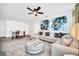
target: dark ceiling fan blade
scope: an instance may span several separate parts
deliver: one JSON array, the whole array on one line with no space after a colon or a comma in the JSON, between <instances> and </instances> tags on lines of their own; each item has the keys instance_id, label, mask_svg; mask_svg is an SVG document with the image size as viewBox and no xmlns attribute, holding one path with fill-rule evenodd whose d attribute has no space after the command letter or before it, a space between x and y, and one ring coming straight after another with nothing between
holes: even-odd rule
<instances>
[{"instance_id":1,"label":"dark ceiling fan blade","mask_svg":"<svg viewBox=\"0 0 79 59\"><path fill-rule=\"evenodd\" d=\"M41 9L41 7L39 7L35 10L37 11Z\"/></svg>"},{"instance_id":2,"label":"dark ceiling fan blade","mask_svg":"<svg viewBox=\"0 0 79 59\"><path fill-rule=\"evenodd\" d=\"M27 7L27 9L30 9L28 10L33 11L31 8Z\"/></svg>"},{"instance_id":3,"label":"dark ceiling fan blade","mask_svg":"<svg viewBox=\"0 0 79 59\"><path fill-rule=\"evenodd\" d=\"M43 14L43 12L36 12L39 14Z\"/></svg>"}]
</instances>

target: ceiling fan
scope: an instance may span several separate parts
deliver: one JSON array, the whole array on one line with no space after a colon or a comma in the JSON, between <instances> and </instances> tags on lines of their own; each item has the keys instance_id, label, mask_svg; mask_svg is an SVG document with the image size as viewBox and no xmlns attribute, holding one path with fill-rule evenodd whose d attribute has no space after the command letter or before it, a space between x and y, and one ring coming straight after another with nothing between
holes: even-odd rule
<instances>
[{"instance_id":1,"label":"ceiling fan","mask_svg":"<svg viewBox=\"0 0 79 59\"><path fill-rule=\"evenodd\" d=\"M42 8L40 7L32 9L28 7L26 8L31 11L33 11L27 14L34 14L36 16L39 14L43 14L43 12L39 12L39 10Z\"/></svg>"}]
</instances>

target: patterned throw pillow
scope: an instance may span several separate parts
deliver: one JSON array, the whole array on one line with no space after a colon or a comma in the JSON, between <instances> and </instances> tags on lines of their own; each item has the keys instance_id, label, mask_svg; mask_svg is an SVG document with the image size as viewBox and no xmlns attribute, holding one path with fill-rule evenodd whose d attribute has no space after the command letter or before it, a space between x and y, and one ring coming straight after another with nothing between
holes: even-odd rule
<instances>
[{"instance_id":1,"label":"patterned throw pillow","mask_svg":"<svg viewBox=\"0 0 79 59\"><path fill-rule=\"evenodd\" d=\"M70 46L70 44L71 44L73 40L71 36L69 35L65 35L62 40L62 43L61 44L66 46Z\"/></svg>"}]
</instances>

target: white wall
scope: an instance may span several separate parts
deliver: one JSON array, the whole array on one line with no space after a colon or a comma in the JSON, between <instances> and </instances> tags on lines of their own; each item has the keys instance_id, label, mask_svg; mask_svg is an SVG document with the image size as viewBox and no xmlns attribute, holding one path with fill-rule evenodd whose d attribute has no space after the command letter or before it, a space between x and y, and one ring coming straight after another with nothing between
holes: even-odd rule
<instances>
[{"instance_id":1,"label":"white wall","mask_svg":"<svg viewBox=\"0 0 79 59\"><path fill-rule=\"evenodd\" d=\"M71 27L74 21L73 20L72 11L67 11L69 12L60 13L56 15L48 17L48 19L59 17L63 16L67 16L67 25L64 30L65 31L54 31L52 30L53 31L49 30L44 31L46 30L41 30L39 25L36 25L36 24L40 24L41 23L37 23L36 22L35 26L36 27L34 32L37 32L37 34L39 30L44 32L49 31L51 32L51 35L49 36L53 36L55 32L59 32L70 33L71 29ZM43 20L43 19L42 18L42 20Z\"/></svg>"},{"instance_id":2,"label":"white wall","mask_svg":"<svg viewBox=\"0 0 79 59\"><path fill-rule=\"evenodd\" d=\"M50 16L53 18L60 16L61 16L61 13L63 15L68 12L69 13L70 13L70 14L70 15L69 14L67 14L65 14L70 16L68 16L70 18L68 19L70 23L69 25L70 27L72 22L71 19L73 18L71 18L71 13L70 12L69 12L72 8L73 10L74 4L72 3L63 4L65 3L60 4L58 3L53 4L52 2L52 4L46 3L48 4L43 3L45 4L34 4L20 3L19 4L15 3L12 4L12 3L9 4L8 2L7 4L5 3L3 4L1 4L0 7L1 7L0 12L1 16L0 14L1 17L0 18L8 20L7 21L6 27L7 25L6 32L6 36L10 36L10 31L14 30L13 31L20 29L21 30L25 29L24 30L26 29L26 32L28 32L28 34L37 34L40 29L39 26L40 28L39 24L40 26L39 21L41 20L45 17L47 16L51 17ZM38 15L37 17L33 15L28 15L29 11L30 12L27 8L26 10L26 7L29 7L33 9L38 7L39 6L42 8L39 10L45 13L42 15ZM51 7L52 5L52 9Z\"/></svg>"},{"instance_id":3,"label":"white wall","mask_svg":"<svg viewBox=\"0 0 79 59\"><path fill-rule=\"evenodd\" d=\"M6 20L0 20L0 37L5 37L6 35Z\"/></svg>"},{"instance_id":4,"label":"white wall","mask_svg":"<svg viewBox=\"0 0 79 59\"><path fill-rule=\"evenodd\" d=\"M36 34L40 31L40 21L31 22L29 23L16 20L17 21L13 20L6 20L6 22L4 22L0 20L0 28L1 26L0 31L2 33L0 33L2 36L6 34L6 37L10 37L11 35L11 31L15 31L18 30L22 31L25 30L26 32L26 34L31 34L29 35ZM72 17L72 12L70 10L69 12L65 12L61 14L53 15L55 16L51 16L48 18L53 18L61 16L65 16L63 15L67 16L67 27L64 29L66 30L61 32L70 32L70 27L71 27L73 22ZM53 33L56 31L51 31ZM41 18L41 20L42 20L42 19ZM5 30L4 31L4 29L5 29ZM5 32L6 32L6 33L5 34Z\"/></svg>"},{"instance_id":5,"label":"white wall","mask_svg":"<svg viewBox=\"0 0 79 59\"><path fill-rule=\"evenodd\" d=\"M6 30L6 37L10 37L11 35L11 31L18 31L16 30L24 31L25 29L27 35L29 33L28 29L29 31L29 27L28 24L23 22L11 20L7 20L6 23L6 27L7 25Z\"/></svg>"},{"instance_id":6,"label":"white wall","mask_svg":"<svg viewBox=\"0 0 79 59\"><path fill-rule=\"evenodd\" d=\"M26 32L26 34L32 35L33 34L37 34L40 30L40 21L30 22L30 23L19 21L11 20L7 20L6 23L7 23L6 26L7 26L6 35L7 37L11 36L11 31L15 31L18 30L22 31L25 30ZM70 12L64 12L64 13L53 16L50 16L49 19L61 16L67 16L67 26L64 31L61 32L64 32L69 33L70 32L73 21L72 18L72 11L68 11ZM51 31L53 33L57 31ZM60 32L62 31L58 31L56 32ZM42 19L41 18L41 20L42 20Z\"/></svg>"},{"instance_id":7,"label":"white wall","mask_svg":"<svg viewBox=\"0 0 79 59\"><path fill-rule=\"evenodd\" d=\"M34 23L34 29L33 33L35 34L39 34L38 33L40 30L40 20L38 23L38 21Z\"/></svg>"}]
</instances>

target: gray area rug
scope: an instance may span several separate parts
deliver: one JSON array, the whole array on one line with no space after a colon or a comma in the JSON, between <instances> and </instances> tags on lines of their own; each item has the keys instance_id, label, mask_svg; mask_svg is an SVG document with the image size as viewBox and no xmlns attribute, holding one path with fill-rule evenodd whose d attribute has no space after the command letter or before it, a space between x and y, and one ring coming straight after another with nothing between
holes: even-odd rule
<instances>
[{"instance_id":1,"label":"gray area rug","mask_svg":"<svg viewBox=\"0 0 79 59\"><path fill-rule=\"evenodd\" d=\"M50 46L51 48L51 43L50 43L43 41L44 45L44 49L41 53L34 55L32 55L26 52L28 51L25 50L26 44L29 40L30 42L30 38L25 37L27 38L22 38L14 40L9 39L11 38L5 39L0 39L0 56L50 56L51 54L51 50Z\"/></svg>"}]
</instances>

